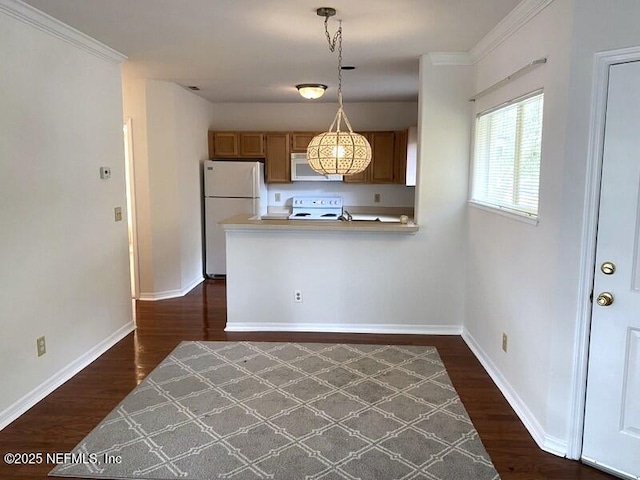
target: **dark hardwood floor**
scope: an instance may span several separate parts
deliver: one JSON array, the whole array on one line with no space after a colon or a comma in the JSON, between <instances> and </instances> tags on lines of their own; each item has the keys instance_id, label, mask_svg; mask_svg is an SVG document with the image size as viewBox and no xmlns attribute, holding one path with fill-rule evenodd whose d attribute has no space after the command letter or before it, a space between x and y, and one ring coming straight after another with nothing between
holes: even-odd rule
<instances>
[{"instance_id":1,"label":"dark hardwood floor","mask_svg":"<svg viewBox=\"0 0 640 480\"><path fill-rule=\"evenodd\" d=\"M432 345L437 347L449 374L499 473L504 480L547 479L561 480L582 479L610 479L615 478L576 462L556 457L540 450L499 391L461 338L456 336L434 336L290 333L225 333L226 309L224 281L209 279L183 298L153 302L137 302L137 331L129 335L85 369L0 432L0 453L13 452L69 452L87 434L182 340L279 341L352 343L385 343ZM36 465L9 466L0 460L0 479L43 479L54 465Z\"/></svg>"}]
</instances>

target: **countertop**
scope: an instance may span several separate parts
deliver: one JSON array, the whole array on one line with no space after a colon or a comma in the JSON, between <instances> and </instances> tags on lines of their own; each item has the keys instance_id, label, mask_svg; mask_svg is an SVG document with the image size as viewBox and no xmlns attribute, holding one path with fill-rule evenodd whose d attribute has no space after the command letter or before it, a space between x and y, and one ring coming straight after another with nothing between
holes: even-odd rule
<instances>
[{"instance_id":1,"label":"countertop","mask_svg":"<svg viewBox=\"0 0 640 480\"><path fill-rule=\"evenodd\" d=\"M258 216L253 216L246 214L239 214L219 222L226 231L274 230L283 231L316 231L339 232L360 232L406 234L415 234L419 229L418 225L410 221L406 224L388 222L372 221L342 221L330 220L322 221L300 220L276 219L262 219Z\"/></svg>"}]
</instances>

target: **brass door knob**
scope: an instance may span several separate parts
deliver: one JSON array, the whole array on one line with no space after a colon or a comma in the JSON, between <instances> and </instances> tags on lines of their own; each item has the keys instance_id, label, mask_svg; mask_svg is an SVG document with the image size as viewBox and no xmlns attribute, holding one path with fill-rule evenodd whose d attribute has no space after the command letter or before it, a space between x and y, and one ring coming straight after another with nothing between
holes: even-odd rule
<instances>
[{"instance_id":1,"label":"brass door knob","mask_svg":"<svg viewBox=\"0 0 640 480\"><path fill-rule=\"evenodd\" d=\"M599 306L609 306L614 302L614 298L612 294L608 292L603 292L598 296L596 301Z\"/></svg>"},{"instance_id":2,"label":"brass door knob","mask_svg":"<svg viewBox=\"0 0 640 480\"><path fill-rule=\"evenodd\" d=\"M616 268L614 264L612 262L606 261L608 262L604 262L601 266L601 271L606 275L611 275L615 272Z\"/></svg>"}]
</instances>

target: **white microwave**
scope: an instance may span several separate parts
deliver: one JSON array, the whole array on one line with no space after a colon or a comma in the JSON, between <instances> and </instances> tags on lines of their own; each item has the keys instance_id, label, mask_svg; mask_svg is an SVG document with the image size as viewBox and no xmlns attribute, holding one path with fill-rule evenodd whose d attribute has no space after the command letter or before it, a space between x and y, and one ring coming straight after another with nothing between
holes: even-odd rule
<instances>
[{"instance_id":1,"label":"white microwave","mask_svg":"<svg viewBox=\"0 0 640 480\"><path fill-rule=\"evenodd\" d=\"M334 175L323 175L312 169L308 162L306 153L291 153L291 181L343 181L343 175L336 174Z\"/></svg>"}]
</instances>

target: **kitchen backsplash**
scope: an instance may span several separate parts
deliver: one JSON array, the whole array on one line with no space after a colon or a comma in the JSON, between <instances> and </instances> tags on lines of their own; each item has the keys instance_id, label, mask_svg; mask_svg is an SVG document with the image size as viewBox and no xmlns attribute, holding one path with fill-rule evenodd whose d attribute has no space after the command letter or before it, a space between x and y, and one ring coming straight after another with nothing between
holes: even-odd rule
<instances>
[{"instance_id":1,"label":"kitchen backsplash","mask_svg":"<svg viewBox=\"0 0 640 480\"><path fill-rule=\"evenodd\" d=\"M365 185L347 184L340 182L297 182L289 184L268 184L268 205L271 210L277 210L281 208L291 207L293 196L321 196L336 195L342 197L344 206L414 207L414 188L401 185L369 184ZM376 194L379 194L380 202L375 202Z\"/></svg>"}]
</instances>

